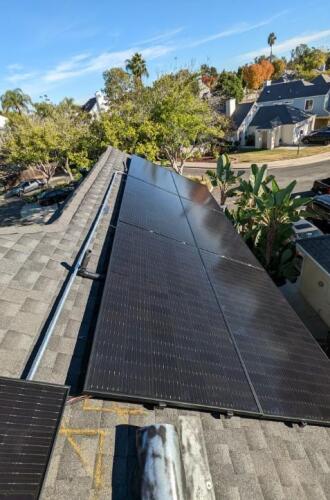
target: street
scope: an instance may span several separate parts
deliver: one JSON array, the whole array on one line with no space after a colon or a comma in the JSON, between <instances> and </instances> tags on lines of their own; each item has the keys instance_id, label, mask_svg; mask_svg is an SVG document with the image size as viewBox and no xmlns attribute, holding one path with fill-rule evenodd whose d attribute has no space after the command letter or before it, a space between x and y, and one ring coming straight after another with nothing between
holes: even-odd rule
<instances>
[{"instance_id":1,"label":"street","mask_svg":"<svg viewBox=\"0 0 330 500\"><path fill-rule=\"evenodd\" d=\"M329 177L330 175L330 160L317 163L305 165L284 167L269 168L268 172L275 175L276 179L281 186L284 186L293 180L297 180L297 185L295 191L299 192L302 191L309 191L311 188L315 179ZM209 165L205 168L195 167L186 167L184 171L184 175L192 175L194 176L205 175L206 170L211 167ZM246 177L249 177L249 167L246 170Z\"/></svg>"}]
</instances>

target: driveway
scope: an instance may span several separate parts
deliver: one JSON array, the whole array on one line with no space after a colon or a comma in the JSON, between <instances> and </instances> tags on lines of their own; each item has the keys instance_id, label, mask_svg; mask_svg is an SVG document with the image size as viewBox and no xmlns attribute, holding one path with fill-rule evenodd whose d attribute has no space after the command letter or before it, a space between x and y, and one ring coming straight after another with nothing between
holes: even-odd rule
<instances>
[{"instance_id":1,"label":"driveway","mask_svg":"<svg viewBox=\"0 0 330 500\"><path fill-rule=\"evenodd\" d=\"M309 164L305 164L297 166L276 167L268 169L268 172L274 174L280 185L284 186L293 180L297 180L297 185L295 191L299 192L302 191L309 191L311 188L315 179L329 177L330 175L330 160ZM184 170L184 174L196 176L205 175L207 169L215 168L215 164L209 165L202 167L201 166L195 167L188 166ZM245 176L249 177L250 166L247 166L241 169L246 172Z\"/></svg>"},{"instance_id":2,"label":"driveway","mask_svg":"<svg viewBox=\"0 0 330 500\"><path fill-rule=\"evenodd\" d=\"M6 198L0 195L0 227L6 227L16 225L28 225L34 223L40 224L45 223L50 219L58 208L58 204L45 207L42 207L35 203L27 203L18 197Z\"/></svg>"}]
</instances>

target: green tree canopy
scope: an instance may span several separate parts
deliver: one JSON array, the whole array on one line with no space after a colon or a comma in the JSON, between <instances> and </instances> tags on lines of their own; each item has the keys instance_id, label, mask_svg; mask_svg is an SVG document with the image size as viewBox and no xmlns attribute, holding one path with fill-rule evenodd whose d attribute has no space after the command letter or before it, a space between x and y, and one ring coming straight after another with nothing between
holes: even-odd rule
<instances>
[{"instance_id":1,"label":"green tree canopy","mask_svg":"<svg viewBox=\"0 0 330 500\"><path fill-rule=\"evenodd\" d=\"M273 55L273 51L272 50L275 43L277 39L277 38L274 32L270 33L267 39L267 42L270 47L270 61L272 62Z\"/></svg>"},{"instance_id":2,"label":"green tree canopy","mask_svg":"<svg viewBox=\"0 0 330 500\"><path fill-rule=\"evenodd\" d=\"M134 84L132 75L120 68L115 67L105 71L103 74L104 82L104 91L108 98L109 102L117 101L122 99L130 93L134 88Z\"/></svg>"},{"instance_id":3,"label":"green tree canopy","mask_svg":"<svg viewBox=\"0 0 330 500\"><path fill-rule=\"evenodd\" d=\"M214 94L217 95L223 99L235 98L237 102L241 101L244 95L244 92L242 83L242 79L237 76L234 72L228 72L224 71L219 74L216 84L214 88Z\"/></svg>"},{"instance_id":4,"label":"green tree canopy","mask_svg":"<svg viewBox=\"0 0 330 500\"><path fill-rule=\"evenodd\" d=\"M2 95L0 99L3 112L7 113L10 112L16 112L22 114L28 111L31 104L31 98L20 89L18 88L12 90L8 90Z\"/></svg>"},{"instance_id":5,"label":"green tree canopy","mask_svg":"<svg viewBox=\"0 0 330 500\"><path fill-rule=\"evenodd\" d=\"M140 53L135 53L130 59L126 60L126 71L132 75L133 77L136 88L142 86L142 77L144 76L148 77L149 76L147 68L146 62Z\"/></svg>"}]
</instances>

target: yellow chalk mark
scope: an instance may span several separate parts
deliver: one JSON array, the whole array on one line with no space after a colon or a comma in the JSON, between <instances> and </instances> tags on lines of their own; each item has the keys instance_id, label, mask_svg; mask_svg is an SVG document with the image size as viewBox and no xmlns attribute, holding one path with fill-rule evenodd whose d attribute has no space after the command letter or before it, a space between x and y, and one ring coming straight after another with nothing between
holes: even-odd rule
<instances>
[{"instance_id":1,"label":"yellow chalk mark","mask_svg":"<svg viewBox=\"0 0 330 500\"><path fill-rule=\"evenodd\" d=\"M60 434L65 436L80 460L86 472L93 480L94 487L98 489L102 488L104 484L103 467L103 456L105 437L108 433L107 431L99 429L78 428L78 429L63 427L60 430ZM85 458L81 448L73 436L98 436L98 445L94 469L90 466Z\"/></svg>"},{"instance_id":2,"label":"yellow chalk mark","mask_svg":"<svg viewBox=\"0 0 330 500\"><path fill-rule=\"evenodd\" d=\"M147 415L147 413L143 408L135 407L137 408L132 407L128 407L113 403L109 406L105 407L101 406L100 407L94 406L90 404L90 400L86 399L83 403L83 410L88 411L93 411L107 413L112 413L120 417L129 416L140 416Z\"/></svg>"}]
</instances>

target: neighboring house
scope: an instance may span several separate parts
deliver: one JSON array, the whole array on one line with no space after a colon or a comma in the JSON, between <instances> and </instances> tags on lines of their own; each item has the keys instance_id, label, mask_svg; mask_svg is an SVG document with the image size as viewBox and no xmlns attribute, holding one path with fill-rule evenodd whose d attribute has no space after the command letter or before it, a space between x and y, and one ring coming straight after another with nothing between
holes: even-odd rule
<instances>
[{"instance_id":1,"label":"neighboring house","mask_svg":"<svg viewBox=\"0 0 330 500\"><path fill-rule=\"evenodd\" d=\"M95 93L95 97L90 98L82 107L82 110L91 114L94 116L98 116L101 112L107 111L109 106L107 100L105 96L102 91L98 91Z\"/></svg>"},{"instance_id":2,"label":"neighboring house","mask_svg":"<svg viewBox=\"0 0 330 500\"><path fill-rule=\"evenodd\" d=\"M326 324L330 327L330 234L312 238L299 241L298 247L304 258L301 274L299 280L299 291L307 301L320 316Z\"/></svg>"},{"instance_id":3,"label":"neighboring house","mask_svg":"<svg viewBox=\"0 0 330 500\"><path fill-rule=\"evenodd\" d=\"M0 116L0 131L4 129L7 122L7 118L1 115Z\"/></svg>"},{"instance_id":4,"label":"neighboring house","mask_svg":"<svg viewBox=\"0 0 330 500\"><path fill-rule=\"evenodd\" d=\"M257 101L258 106L269 106L275 104L285 104L299 109L306 112L316 115L315 128L320 128L326 126L330 123L330 76L322 74L315 78L310 82L303 80L295 80L277 83L273 83L264 87Z\"/></svg>"},{"instance_id":5,"label":"neighboring house","mask_svg":"<svg viewBox=\"0 0 330 500\"><path fill-rule=\"evenodd\" d=\"M247 135L251 140L257 149L271 149L283 145L294 145L299 143L300 138L308 134L313 130L315 117L301 110L291 106L282 104L266 106L260 107L255 114L247 129Z\"/></svg>"}]
</instances>

